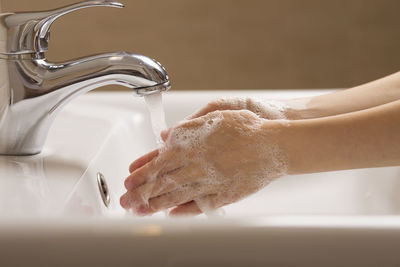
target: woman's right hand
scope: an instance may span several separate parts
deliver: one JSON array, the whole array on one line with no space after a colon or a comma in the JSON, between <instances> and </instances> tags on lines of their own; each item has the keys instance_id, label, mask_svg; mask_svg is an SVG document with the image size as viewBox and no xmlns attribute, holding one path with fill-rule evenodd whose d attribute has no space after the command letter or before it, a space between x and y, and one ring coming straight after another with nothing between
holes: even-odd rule
<instances>
[{"instance_id":1,"label":"woman's right hand","mask_svg":"<svg viewBox=\"0 0 400 267\"><path fill-rule=\"evenodd\" d=\"M312 118L307 109L307 103L311 100L307 98L303 98L286 100L277 101L279 100L269 100L246 97L236 97L232 98L222 98L210 102L205 106L185 119L192 119L200 117L214 111L235 110L247 110L253 112L261 118L269 120L276 120L283 119L292 120L305 119L307 114L308 118Z\"/></svg>"},{"instance_id":2,"label":"woman's right hand","mask_svg":"<svg viewBox=\"0 0 400 267\"><path fill-rule=\"evenodd\" d=\"M213 210L241 199L261 189L274 179L283 175L287 169L287 162L285 153L280 148L280 131L287 126L279 122L265 120L251 112L244 110L238 111L215 111L201 117L183 122L172 128L168 134L162 134L166 142L160 150L154 151L140 158L131 164L130 169L131 173L124 183L128 192L121 197L121 205L127 209L132 209L136 214L147 215L164 209L173 208L170 214L179 215L196 214Z\"/></svg>"},{"instance_id":3,"label":"woman's right hand","mask_svg":"<svg viewBox=\"0 0 400 267\"><path fill-rule=\"evenodd\" d=\"M265 100L265 101L247 97L247 98L236 97L234 98L223 98L215 100L210 102L205 106L188 117L187 118L188 120L200 117L212 112L216 111L233 110L247 110L252 112L257 115L261 118L270 120L283 119L287 119L286 114L287 106L283 102L277 101L273 101Z\"/></svg>"}]
</instances>

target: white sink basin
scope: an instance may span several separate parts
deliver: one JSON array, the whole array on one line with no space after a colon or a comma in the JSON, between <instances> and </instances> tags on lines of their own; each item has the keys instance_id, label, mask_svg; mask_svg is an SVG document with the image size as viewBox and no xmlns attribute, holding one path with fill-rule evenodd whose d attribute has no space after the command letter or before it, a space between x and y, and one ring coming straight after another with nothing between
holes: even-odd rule
<instances>
[{"instance_id":1,"label":"white sink basin","mask_svg":"<svg viewBox=\"0 0 400 267\"><path fill-rule=\"evenodd\" d=\"M203 266L207 264L222 266L264 266L268 263L278 266L346 266L349 261L351 266L376 266L371 259L380 259L380 266L399 266L400 260L396 248L400 243L400 198L400 167L368 169L283 177L251 197L225 208L226 215L222 218L166 219L164 214L160 213L148 218L142 218L127 214L119 205L119 197L124 191L123 182L128 173L128 166L132 160L156 147L148 113L143 100L125 92L109 93L88 93L69 103L58 116L51 129L43 153L28 157L0 157L0 266L13 266L36 263L45 266L86 266L90 264L122 266L157 266ZM167 122L170 126L213 99L225 96L268 96L274 99L299 97L325 93L328 91L235 91L169 92L164 94ZM110 204L108 208L104 205L97 182L97 173L102 173L108 185L110 196ZM370 244L367 237L372 239Z\"/></svg>"}]
</instances>

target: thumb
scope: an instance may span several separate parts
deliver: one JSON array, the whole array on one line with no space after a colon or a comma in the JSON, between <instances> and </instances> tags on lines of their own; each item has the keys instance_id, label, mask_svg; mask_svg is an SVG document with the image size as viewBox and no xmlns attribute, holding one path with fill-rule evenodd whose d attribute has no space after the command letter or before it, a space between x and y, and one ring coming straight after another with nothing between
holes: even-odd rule
<instances>
[{"instance_id":1,"label":"thumb","mask_svg":"<svg viewBox=\"0 0 400 267\"><path fill-rule=\"evenodd\" d=\"M171 129L169 128L170 129L163 130L160 135L163 141L165 142L167 139L170 133Z\"/></svg>"}]
</instances>

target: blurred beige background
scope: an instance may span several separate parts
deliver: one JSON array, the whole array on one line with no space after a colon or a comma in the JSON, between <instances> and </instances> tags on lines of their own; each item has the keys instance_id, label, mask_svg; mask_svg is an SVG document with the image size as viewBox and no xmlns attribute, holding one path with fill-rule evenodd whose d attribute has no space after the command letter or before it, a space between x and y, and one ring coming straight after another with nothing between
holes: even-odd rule
<instances>
[{"instance_id":1,"label":"blurred beige background","mask_svg":"<svg viewBox=\"0 0 400 267\"><path fill-rule=\"evenodd\" d=\"M124 50L149 56L155 58L165 66L171 78L174 90L181 89L242 89L350 87L400 70L400 0L134 0L122 0L126 5L126 9L104 8L105 7L81 10L62 18L52 27L50 49L47 57L52 60L64 60L102 52ZM77 2L73 0L2 0L2 12L51 9Z\"/></svg>"}]
</instances>

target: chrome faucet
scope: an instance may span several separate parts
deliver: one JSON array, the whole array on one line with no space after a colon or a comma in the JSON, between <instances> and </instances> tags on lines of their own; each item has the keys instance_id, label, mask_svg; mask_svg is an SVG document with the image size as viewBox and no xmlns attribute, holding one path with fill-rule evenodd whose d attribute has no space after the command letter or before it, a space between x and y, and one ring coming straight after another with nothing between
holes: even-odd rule
<instances>
[{"instance_id":1,"label":"chrome faucet","mask_svg":"<svg viewBox=\"0 0 400 267\"><path fill-rule=\"evenodd\" d=\"M61 63L52 63L46 60L45 53L48 49L48 44L50 37L50 27L57 18L70 12L83 8L100 6L122 8L124 4L105 0L81 2L55 10L40 12L29 12L0 14L0 154L11 155L31 155L40 153L45 142L49 128L59 110L72 99L79 95L104 85L117 84L132 88L135 95L142 96L170 89L170 82L164 68L157 62L145 56L121 52L96 55Z\"/></svg>"}]
</instances>

